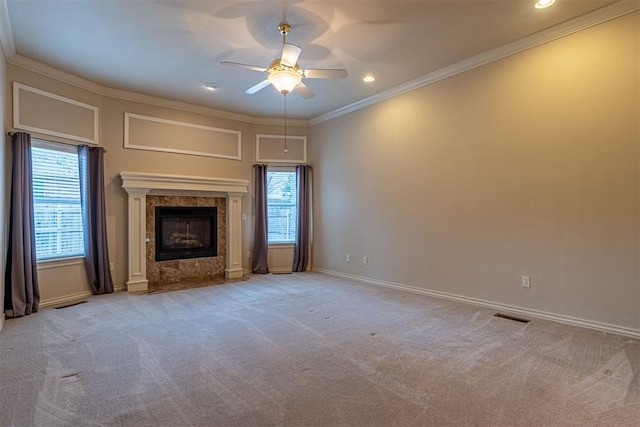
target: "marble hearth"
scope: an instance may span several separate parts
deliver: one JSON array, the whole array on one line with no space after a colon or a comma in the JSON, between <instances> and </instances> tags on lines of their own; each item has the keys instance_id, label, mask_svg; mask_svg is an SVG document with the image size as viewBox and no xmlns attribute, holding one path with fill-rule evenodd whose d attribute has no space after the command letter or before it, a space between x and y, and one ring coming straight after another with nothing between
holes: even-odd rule
<instances>
[{"instance_id":1,"label":"marble hearth","mask_svg":"<svg viewBox=\"0 0 640 427\"><path fill-rule=\"evenodd\" d=\"M137 172L121 172L122 186L128 193L128 270L127 291L147 291L148 283L146 267L146 195L218 197L223 197L226 201L226 262L225 277L230 279L243 277L243 271L241 263L242 257L242 222L241 199L247 192L249 182L244 180L145 173Z\"/></svg>"}]
</instances>

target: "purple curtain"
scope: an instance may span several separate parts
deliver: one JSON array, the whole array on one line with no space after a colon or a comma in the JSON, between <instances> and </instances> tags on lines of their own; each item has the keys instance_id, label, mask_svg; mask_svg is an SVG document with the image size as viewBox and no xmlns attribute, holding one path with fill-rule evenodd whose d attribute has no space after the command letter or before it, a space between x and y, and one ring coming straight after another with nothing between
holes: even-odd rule
<instances>
[{"instance_id":1,"label":"purple curtain","mask_svg":"<svg viewBox=\"0 0 640 427\"><path fill-rule=\"evenodd\" d=\"M257 164L254 167L255 197L255 220L254 243L252 266L253 273L264 274L269 273L267 261L268 243L267 212L267 165Z\"/></svg>"},{"instance_id":2,"label":"purple curtain","mask_svg":"<svg viewBox=\"0 0 640 427\"><path fill-rule=\"evenodd\" d=\"M310 166L306 165L298 165L296 168L297 194L297 230L294 254L293 266L292 268L294 272L301 272L306 270L309 258L309 250L310 214L309 205L311 188L309 179L310 171Z\"/></svg>"},{"instance_id":3,"label":"purple curtain","mask_svg":"<svg viewBox=\"0 0 640 427\"><path fill-rule=\"evenodd\" d=\"M85 230L85 265L90 287L94 294L113 293L113 283L110 271L110 265L108 253L105 206L104 171L104 150L100 147L78 146L80 171L81 193Z\"/></svg>"},{"instance_id":4,"label":"purple curtain","mask_svg":"<svg viewBox=\"0 0 640 427\"><path fill-rule=\"evenodd\" d=\"M31 138L28 133L19 132L12 135L12 147L13 155L12 172L11 199L9 213L8 248L5 275L5 293L4 310L6 318L19 317L37 312L40 300L37 270L32 183Z\"/></svg>"}]
</instances>

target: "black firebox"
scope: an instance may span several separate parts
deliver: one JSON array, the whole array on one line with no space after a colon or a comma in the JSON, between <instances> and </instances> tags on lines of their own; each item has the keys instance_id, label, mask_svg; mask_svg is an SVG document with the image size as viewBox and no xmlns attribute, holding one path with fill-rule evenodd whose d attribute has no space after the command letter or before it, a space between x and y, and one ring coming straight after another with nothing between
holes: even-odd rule
<instances>
[{"instance_id":1,"label":"black firebox","mask_svg":"<svg viewBox=\"0 0 640 427\"><path fill-rule=\"evenodd\" d=\"M217 207L167 207L157 206L155 210L156 250L156 261L217 256Z\"/></svg>"}]
</instances>

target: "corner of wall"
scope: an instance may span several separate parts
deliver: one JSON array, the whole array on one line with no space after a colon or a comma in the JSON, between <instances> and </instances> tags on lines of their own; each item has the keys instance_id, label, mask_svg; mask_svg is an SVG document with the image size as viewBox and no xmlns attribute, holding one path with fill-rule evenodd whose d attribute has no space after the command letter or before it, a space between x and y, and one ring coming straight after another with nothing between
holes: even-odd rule
<instances>
[{"instance_id":1,"label":"corner of wall","mask_svg":"<svg viewBox=\"0 0 640 427\"><path fill-rule=\"evenodd\" d=\"M6 129L6 123L10 122L9 104L10 100L7 97L7 91L6 62L4 52L0 43L0 133L2 136L0 147L0 222L3 231L0 237L0 302L2 305L0 312L0 331L1 331L5 321L4 310L4 292L5 286L4 277L6 253L7 249L6 220L9 203L8 202L9 193L6 189L8 180L8 170L6 156L6 146L7 142Z\"/></svg>"}]
</instances>

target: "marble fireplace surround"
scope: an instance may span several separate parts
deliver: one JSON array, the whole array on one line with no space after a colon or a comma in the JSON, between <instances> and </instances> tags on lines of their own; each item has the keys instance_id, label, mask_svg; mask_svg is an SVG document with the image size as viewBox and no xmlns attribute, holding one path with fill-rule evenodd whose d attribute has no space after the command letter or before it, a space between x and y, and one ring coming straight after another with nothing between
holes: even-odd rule
<instances>
[{"instance_id":1,"label":"marble fireplace surround","mask_svg":"<svg viewBox=\"0 0 640 427\"><path fill-rule=\"evenodd\" d=\"M128 270L127 291L148 291L148 280L146 276L146 195L169 195L215 197L224 197L226 201L227 223L227 255L225 277L229 279L244 277L241 263L242 227L241 199L248 191L249 180L203 177L132 172L121 172L122 186L128 193Z\"/></svg>"}]
</instances>

